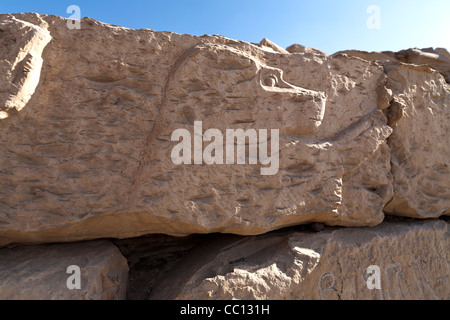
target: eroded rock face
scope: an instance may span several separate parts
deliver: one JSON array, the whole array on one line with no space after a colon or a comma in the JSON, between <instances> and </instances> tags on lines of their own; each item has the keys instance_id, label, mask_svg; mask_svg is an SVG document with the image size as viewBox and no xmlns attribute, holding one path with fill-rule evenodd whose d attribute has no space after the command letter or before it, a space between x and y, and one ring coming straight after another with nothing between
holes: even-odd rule
<instances>
[{"instance_id":1,"label":"eroded rock face","mask_svg":"<svg viewBox=\"0 0 450 320\"><path fill-rule=\"evenodd\" d=\"M449 299L450 272L448 260L449 234L448 224L443 221L433 220L424 222L385 222L374 228L350 228L342 229L328 228L320 233L301 231L285 230L255 237L222 236L210 239L180 258L172 269L152 285L147 299L212 299L263 300L267 299L346 300L368 300ZM147 277L145 271L131 274L137 275L136 283L149 283L141 280L151 278L152 268L147 268ZM135 294L139 288L133 286L129 290ZM373 276L379 271L379 283ZM150 266L151 258L145 265ZM174 249L166 251L174 253Z\"/></svg>"},{"instance_id":2,"label":"eroded rock face","mask_svg":"<svg viewBox=\"0 0 450 320\"><path fill-rule=\"evenodd\" d=\"M57 244L8 248L0 249L0 300L112 300L125 299L126 295L128 275L128 265L126 260L115 245L105 240L65 244ZM67 270L71 266L78 266L80 273L80 289L73 289L77 282L76 278L68 278L76 275L74 269ZM67 283L69 279L69 284L73 290L69 289Z\"/></svg>"},{"instance_id":3,"label":"eroded rock face","mask_svg":"<svg viewBox=\"0 0 450 320\"><path fill-rule=\"evenodd\" d=\"M450 213L450 146L448 136L450 120L450 86L446 84L442 76L427 67L420 67L408 65L397 66L388 71L390 85L396 97L395 108L391 112L401 112L402 114L395 124L394 133L388 140L392 151L391 163L394 180L394 197L384 210L387 212L417 218L431 218Z\"/></svg>"},{"instance_id":4,"label":"eroded rock face","mask_svg":"<svg viewBox=\"0 0 450 320\"><path fill-rule=\"evenodd\" d=\"M390 150L396 143L387 144L395 121L400 128L402 119L391 111L392 105L404 103L401 92L408 87L389 87L392 81L381 64L345 54L328 55L296 45L285 51L266 39L257 45L216 36L199 37L147 30L134 30L108 25L86 18L81 21L81 29L68 29L66 19L53 16L31 14L1 15L2 67L6 70L0 81L9 85L15 60L16 39L33 53L36 61L43 61L32 66L35 82L22 82L22 89L0 96L7 109L0 123L0 244L72 241L100 238L126 238L155 233L182 235L216 232L255 235L288 226L312 222L346 226L373 226L382 222L386 204L390 212L405 215L402 197L410 198L415 191L398 193L401 171L391 170L391 155L400 155L408 150ZM261 174L270 165L245 154L244 164L206 164L201 158L198 164L176 164L172 161L173 149L180 141L173 141L172 133L184 128L201 147L200 153L213 142L200 136L211 129L224 135L229 129L260 133L267 129L267 144L263 138L257 141L259 151L264 146L280 159L271 175ZM438 196L444 199L430 215L434 217L445 213L446 180L440 180L435 188ZM434 82L444 104L437 104L430 121L437 121L442 108L446 108L448 89L439 82ZM435 167L447 177L442 161L448 153L448 142L436 149ZM23 37L24 30L42 30L43 37ZM443 135L449 122L442 122L434 135ZM413 76L408 83L419 87L423 78ZM255 140L241 143L248 150L255 146ZM278 145L274 144L273 130L279 130ZM18 92L27 92L32 98L22 100ZM193 132L197 122L203 124L200 133ZM428 205L416 212L431 210Z\"/></svg>"},{"instance_id":5,"label":"eroded rock face","mask_svg":"<svg viewBox=\"0 0 450 320\"><path fill-rule=\"evenodd\" d=\"M415 48L413 49L409 49L396 52L387 51L379 52L368 52L355 50L343 51L341 52L349 55L359 57L366 60L373 61L381 61L399 63L399 62L407 64L422 65L426 65L439 72L443 76L447 83L450 83L450 54L445 48L425 48L421 49Z\"/></svg>"},{"instance_id":6,"label":"eroded rock face","mask_svg":"<svg viewBox=\"0 0 450 320\"><path fill-rule=\"evenodd\" d=\"M0 94L0 119L3 119L20 111L25 107L33 95L39 82L43 61L41 56L44 49L51 39L49 32L45 29L28 22L10 17L10 19L1 19L0 24L0 70L2 77L0 80L1 87Z\"/></svg>"},{"instance_id":7,"label":"eroded rock face","mask_svg":"<svg viewBox=\"0 0 450 320\"><path fill-rule=\"evenodd\" d=\"M450 213L450 146L448 136L450 117L450 88L449 84L450 66L450 57L448 52L443 48L414 49L406 50L396 53L388 52L378 53L374 52L348 51L344 53L371 61L375 61L384 66L387 77L386 87L392 91L391 104L386 111L388 123L394 130L388 141L392 154L391 158L392 172L394 180L394 196L384 210L391 214L420 218L435 218Z\"/></svg>"},{"instance_id":8,"label":"eroded rock face","mask_svg":"<svg viewBox=\"0 0 450 320\"><path fill-rule=\"evenodd\" d=\"M89 19L82 20L80 30L68 30L65 18L20 14L1 16L3 28L13 32L17 23L30 23L46 30L53 39L42 54L44 64L34 97L21 112L2 120L0 130L3 142L1 157L2 167L0 244L79 240L103 237L131 237L152 233L183 235L194 233L226 232L247 235L258 234L286 226L315 221L336 225L376 225L384 219L382 209L391 197L391 178L389 165L377 165L390 161L385 141L392 132L383 113L378 107L376 90L384 76L383 69L375 64L344 56L331 58L317 51L291 54L280 50L267 39L256 45L215 36L197 37L109 26ZM261 176L262 163L239 165L175 165L171 160L171 152L177 142L171 141L171 135L177 128L192 131L195 121L202 121L203 131L216 128L225 135L227 129L266 130L279 129L279 167L274 175ZM362 176L368 170L384 178L375 182ZM354 206L361 194L370 196L354 211Z\"/></svg>"}]
</instances>

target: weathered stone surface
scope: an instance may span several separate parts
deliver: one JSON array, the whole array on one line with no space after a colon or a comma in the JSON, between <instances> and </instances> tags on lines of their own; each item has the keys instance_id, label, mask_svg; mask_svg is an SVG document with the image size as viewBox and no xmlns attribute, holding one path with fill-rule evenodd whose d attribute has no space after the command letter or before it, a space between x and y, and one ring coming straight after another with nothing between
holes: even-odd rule
<instances>
[{"instance_id":1,"label":"weathered stone surface","mask_svg":"<svg viewBox=\"0 0 450 320\"><path fill-rule=\"evenodd\" d=\"M264 38L264 39L260 41L259 46L268 48L273 50L276 52L284 54L288 54L289 52L283 48L282 48L268 39L266 38Z\"/></svg>"},{"instance_id":2,"label":"weathered stone surface","mask_svg":"<svg viewBox=\"0 0 450 320\"><path fill-rule=\"evenodd\" d=\"M115 245L105 240L66 244L56 244L8 248L0 249L0 300L108 300L125 299L126 295L128 274L128 265L126 260ZM80 268L81 289L68 290L67 279L74 275L72 270L67 273L68 267L75 265Z\"/></svg>"},{"instance_id":3,"label":"weathered stone surface","mask_svg":"<svg viewBox=\"0 0 450 320\"><path fill-rule=\"evenodd\" d=\"M445 214L450 214L450 145L448 136L450 121L450 87L438 73L426 67L406 65L401 65L392 68L387 74L389 78L389 85L392 89L396 98L396 108L390 111L395 112L401 111L401 116L396 122L393 135L388 140L392 151L391 162L394 181L394 196L391 202L386 206L385 211L393 214L421 218L427 218L438 217Z\"/></svg>"},{"instance_id":4,"label":"weathered stone surface","mask_svg":"<svg viewBox=\"0 0 450 320\"><path fill-rule=\"evenodd\" d=\"M81 20L81 29L69 29L65 18L34 14L0 14L0 246L113 238L149 237L113 241L120 249L107 240L0 249L0 299L125 299L129 264L131 268L128 299L449 299L448 224L442 220L418 221L390 217L383 223L384 213L423 219L450 215L450 145L447 136L450 120L450 54L443 48L412 49L395 52L344 51L331 55L296 44L284 49L266 38L257 44L208 35L200 37L148 30L133 30L106 24L87 18ZM172 134L181 130L191 138L189 154L183 149L183 165L173 161L179 141ZM69 265L81 266L82 290L69 290L66 285ZM368 290L366 268L375 265L381 269L381 290ZM256 134L255 139L227 142L228 129ZM261 149L273 156L265 163ZM242 147L246 154L229 157ZM207 163L208 156L220 163ZM343 229L325 226L348 226Z\"/></svg>"},{"instance_id":5,"label":"weathered stone surface","mask_svg":"<svg viewBox=\"0 0 450 320\"><path fill-rule=\"evenodd\" d=\"M11 17L9 20L2 19L0 22L0 28L1 32L0 39L1 43L0 54L1 59L0 64L0 70L2 77L0 80L1 87L0 96L0 119L6 118L10 115L15 114L24 108L33 95L39 82L43 61L41 56L44 49L51 39L51 37L48 31L31 23Z\"/></svg>"},{"instance_id":6,"label":"weathered stone surface","mask_svg":"<svg viewBox=\"0 0 450 320\"><path fill-rule=\"evenodd\" d=\"M141 263L136 265L136 272L130 268L136 284L146 283L151 285L146 294L136 294L144 288L132 285L129 289L135 298L164 299L292 299L358 300L387 299L399 300L416 299L450 299L449 231L448 224L440 220L404 222L385 222L374 228L327 228L318 234L304 231L283 230L255 237L223 236L212 236L183 255L177 252L177 246L166 239L165 253L159 255L174 262L156 282L151 283L155 261L162 261L151 257L147 247L141 243L139 252L134 248L135 254L126 253ZM366 271L371 266L379 266L381 289L370 290L367 285L377 283L368 278L375 273ZM188 239L178 239L184 245L184 249L195 243L195 237ZM134 240L127 240L126 244L131 247ZM150 236L147 240L150 246L153 242Z\"/></svg>"},{"instance_id":7,"label":"weathered stone surface","mask_svg":"<svg viewBox=\"0 0 450 320\"><path fill-rule=\"evenodd\" d=\"M23 39L15 30L27 22L45 30L53 37L41 55L43 61L40 82L31 98L20 112L8 115L0 124L0 159L2 163L0 193L0 244L82 240L103 237L133 237L151 233L180 234L222 232L252 235L291 225L316 221L332 225L358 226L379 224L384 217L382 209L392 196L392 184L386 140L392 132L383 113L379 108L377 89L385 78L383 68L377 64L342 55L330 57L318 51L308 50L292 54L280 50L267 39L256 45L215 36L198 37L146 30L133 30L103 24L88 18L82 20L80 30L66 28L66 19L48 15L19 14L2 16L2 38ZM171 150L177 143L170 140L174 130L184 128L192 133L194 121L203 121L203 131L214 127L224 133L230 129L280 129L279 172L271 176L261 176L262 165L230 165L175 165L171 160ZM7 65L15 57L1 56ZM12 43L4 42L8 51Z\"/></svg>"},{"instance_id":8,"label":"weathered stone surface","mask_svg":"<svg viewBox=\"0 0 450 320\"><path fill-rule=\"evenodd\" d=\"M445 74L445 64L435 62L447 55L405 53L384 64L343 53L328 56L322 52L296 45L284 50L267 39L255 44L209 35L199 37L147 30L134 30L104 24L88 18L82 19L80 29L67 29L67 19L47 15L18 14L0 16L1 65L0 124L0 244L72 241L100 238L126 238L155 233L178 235L215 232L255 235L288 226L312 222L346 226L375 226L384 219L383 209L396 214L424 217L437 217L448 212L448 140L441 141L448 128L448 88L439 74L427 67L401 63L400 59L423 62L431 60ZM214 128L225 135L226 130L279 130L279 169L274 175L261 175L267 164L249 164L254 158L244 157L245 164L234 165L216 164L176 165L171 160L172 150L179 143L170 138L175 130L186 129L192 134L197 121L202 121L202 133ZM424 118L433 129L425 131ZM426 153L432 156L424 167ZM211 142L199 141L205 148ZM249 141L246 150L256 145Z\"/></svg>"},{"instance_id":9,"label":"weathered stone surface","mask_svg":"<svg viewBox=\"0 0 450 320\"><path fill-rule=\"evenodd\" d=\"M357 56L367 60L376 61L384 66L387 77L386 85L392 92L391 105L386 111L388 123L395 130L388 140L392 154L391 158L392 172L394 179L394 196L384 210L389 213L418 218L433 218L450 213L450 146L448 136L450 120L450 88L448 84L450 75L450 54L444 49L434 49L420 49L403 50L398 53L387 52L379 53L372 53L357 51L348 51L344 54Z\"/></svg>"},{"instance_id":10,"label":"weathered stone surface","mask_svg":"<svg viewBox=\"0 0 450 320\"><path fill-rule=\"evenodd\" d=\"M450 83L450 54L445 48L427 48L421 49L415 48L413 49L404 50L397 52L386 51L380 52L369 52L354 50L343 51L341 52L349 55L359 57L366 60L373 61L380 61L402 63L418 65L426 65L439 72L443 76L447 83Z\"/></svg>"},{"instance_id":11,"label":"weathered stone surface","mask_svg":"<svg viewBox=\"0 0 450 320\"><path fill-rule=\"evenodd\" d=\"M302 45L298 44L294 44L290 46L285 50L291 53L308 53L313 54L326 56L326 54L318 49L306 47Z\"/></svg>"}]
</instances>

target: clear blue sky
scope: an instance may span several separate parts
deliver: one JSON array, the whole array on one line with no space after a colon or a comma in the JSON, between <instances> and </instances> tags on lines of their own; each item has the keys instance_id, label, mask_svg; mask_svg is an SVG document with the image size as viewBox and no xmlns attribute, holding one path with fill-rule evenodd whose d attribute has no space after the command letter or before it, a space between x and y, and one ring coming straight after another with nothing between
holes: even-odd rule
<instances>
[{"instance_id":1,"label":"clear blue sky","mask_svg":"<svg viewBox=\"0 0 450 320\"><path fill-rule=\"evenodd\" d=\"M317 0L313 1L297 0L171 0L161 1L157 0L139 1L135 0L119 1L51 0L47 1L19 0L0 0L0 13L34 12L58 15L65 17L71 16L65 10L72 4L80 6L82 18L87 16L103 22L131 28L147 28L159 31L168 31L198 35L209 34L219 34L232 38L252 42L257 42L266 37L283 47L296 43L319 49L330 54L340 50L353 49L372 51L390 50L394 51L414 47L444 47L450 50L450 0ZM370 5L376 5L380 10L380 29L368 29L367 20L372 16L366 12Z\"/></svg>"}]
</instances>

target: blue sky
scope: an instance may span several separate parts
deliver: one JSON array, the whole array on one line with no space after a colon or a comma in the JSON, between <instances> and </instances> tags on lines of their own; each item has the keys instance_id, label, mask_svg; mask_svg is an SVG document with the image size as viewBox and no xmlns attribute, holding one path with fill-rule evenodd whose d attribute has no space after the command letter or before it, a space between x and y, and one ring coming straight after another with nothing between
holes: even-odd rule
<instances>
[{"instance_id":1,"label":"blue sky","mask_svg":"<svg viewBox=\"0 0 450 320\"><path fill-rule=\"evenodd\" d=\"M299 0L222 0L160 0L139 1L135 0L119 1L51 0L47 1L17 0L0 0L0 13L32 12L45 13L68 17L67 8L71 4L80 6L82 18L87 16L103 22L131 28L147 28L159 31L168 31L198 35L209 34L220 34L230 38L253 42L259 42L264 36L283 47L296 43L322 50L330 54L340 50L353 49L372 51L390 50L394 51L414 47L444 47L450 50L450 0L317 0L313 1ZM378 6L380 20L375 20L374 11L367 13L367 9L372 5ZM379 28L368 29L367 20L373 23L379 21Z\"/></svg>"}]
</instances>

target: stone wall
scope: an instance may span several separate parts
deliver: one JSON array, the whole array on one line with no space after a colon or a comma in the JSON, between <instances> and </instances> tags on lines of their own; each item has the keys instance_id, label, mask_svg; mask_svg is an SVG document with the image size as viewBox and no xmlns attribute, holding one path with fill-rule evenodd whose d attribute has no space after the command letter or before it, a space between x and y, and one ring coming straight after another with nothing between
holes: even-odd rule
<instances>
[{"instance_id":1,"label":"stone wall","mask_svg":"<svg viewBox=\"0 0 450 320\"><path fill-rule=\"evenodd\" d=\"M444 49L409 49L397 53L349 51L328 54L296 44L284 50L266 38L257 44L208 35L201 37L148 30L132 30L84 18L79 29L68 29L66 19L51 15L25 14L0 14L0 248L0 299L235 299L449 299L448 220L450 213L450 145L447 136L450 120L450 54ZM82 288L71 290L68 278L80 272ZM369 288L375 274L378 278L375 288Z\"/></svg>"}]
</instances>

